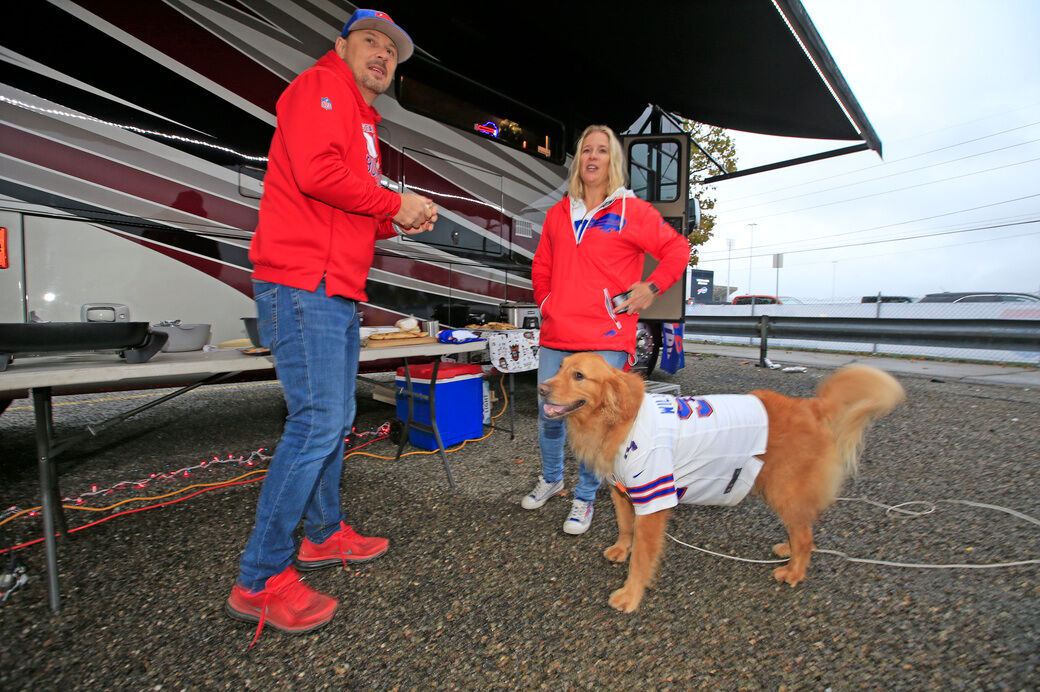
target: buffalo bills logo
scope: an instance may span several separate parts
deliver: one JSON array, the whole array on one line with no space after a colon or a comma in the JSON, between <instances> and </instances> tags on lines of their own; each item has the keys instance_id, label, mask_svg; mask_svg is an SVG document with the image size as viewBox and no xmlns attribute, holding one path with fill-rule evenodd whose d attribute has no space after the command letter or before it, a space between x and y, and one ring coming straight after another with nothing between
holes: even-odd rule
<instances>
[{"instance_id":1,"label":"buffalo bills logo","mask_svg":"<svg viewBox=\"0 0 1040 692\"><path fill-rule=\"evenodd\" d=\"M631 441L625 450L623 458L627 460L629 453L638 449L638 447L635 441ZM640 474L636 474L637 476Z\"/></svg>"},{"instance_id":2,"label":"buffalo bills logo","mask_svg":"<svg viewBox=\"0 0 1040 692\"><path fill-rule=\"evenodd\" d=\"M595 228L604 233L612 233L619 232L625 224L619 215L610 213L601 216L595 219L589 224L589 228Z\"/></svg>"},{"instance_id":3,"label":"buffalo bills logo","mask_svg":"<svg viewBox=\"0 0 1040 692\"><path fill-rule=\"evenodd\" d=\"M584 219L573 222L577 238L579 243L585 231L591 228L597 229L604 233L614 233L619 232L627 222L622 220L618 214L608 213L600 216L590 221Z\"/></svg>"},{"instance_id":4,"label":"buffalo bills logo","mask_svg":"<svg viewBox=\"0 0 1040 692\"><path fill-rule=\"evenodd\" d=\"M713 412L711 405L705 400L688 397L676 398L676 403L678 408L677 413L678 417L683 420L690 418L695 414L701 418L710 416Z\"/></svg>"}]
</instances>

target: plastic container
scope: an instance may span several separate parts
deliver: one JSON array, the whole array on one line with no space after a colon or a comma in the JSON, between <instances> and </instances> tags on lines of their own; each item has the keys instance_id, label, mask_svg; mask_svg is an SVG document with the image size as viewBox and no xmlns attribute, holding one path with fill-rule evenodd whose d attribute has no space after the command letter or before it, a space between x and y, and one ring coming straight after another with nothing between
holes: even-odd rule
<instances>
[{"instance_id":1,"label":"plastic container","mask_svg":"<svg viewBox=\"0 0 1040 692\"><path fill-rule=\"evenodd\" d=\"M474 364L441 363L437 373L435 396L436 422L443 443L446 447L462 441L480 437L483 432L483 372L481 366ZM414 392L429 395L433 364L408 366ZM430 432L409 428L409 440L414 446L429 450L437 450L436 437ZM416 400L413 404L413 422L432 426L429 402ZM396 414L399 419L406 421L408 417L408 401L406 396L399 392L396 397ZM397 387L406 387L404 366L397 369L395 381Z\"/></svg>"},{"instance_id":2,"label":"plastic container","mask_svg":"<svg viewBox=\"0 0 1040 692\"><path fill-rule=\"evenodd\" d=\"M169 337L162 349L163 352L184 352L201 350L210 340L211 324L161 323L150 327L150 331L166 333Z\"/></svg>"}]
</instances>

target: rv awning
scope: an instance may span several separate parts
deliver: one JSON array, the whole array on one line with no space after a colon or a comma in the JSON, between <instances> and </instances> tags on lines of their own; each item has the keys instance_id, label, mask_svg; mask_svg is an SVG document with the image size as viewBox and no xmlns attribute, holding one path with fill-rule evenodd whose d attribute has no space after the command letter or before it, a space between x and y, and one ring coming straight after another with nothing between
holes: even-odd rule
<instances>
[{"instance_id":1,"label":"rv awning","mask_svg":"<svg viewBox=\"0 0 1040 692\"><path fill-rule=\"evenodd\" d=\"M386 3L386 10L413 35L419 51L453 70L565 122L571 135L592 122L604 122L621 131L636 119L649 102L692 120L737 130L805 138L859 141L881 154L881 143L798 0L682 0L625 4L620 12L604 10L614 4L535 0L487 8L480 5L403 1Z\"/></svg>"}]
</instances>

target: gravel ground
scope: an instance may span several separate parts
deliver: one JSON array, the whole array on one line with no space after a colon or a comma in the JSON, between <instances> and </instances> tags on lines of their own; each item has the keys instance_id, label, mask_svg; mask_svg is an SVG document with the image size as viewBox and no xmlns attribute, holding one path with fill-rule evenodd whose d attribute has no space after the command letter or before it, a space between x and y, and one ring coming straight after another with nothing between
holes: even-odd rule
<instances>
[{"instance_id":1,"label":"gravel ground","mask_svg":"<svg viewBox=\"0 0 1040 692\"><path fill-rule=\"evenodd\" d=\"M449 455L459 489L449 490L439 457L415 454L397 462L360 455L348 459L342 490L348 520L363 531L391 538L391 553L369 564L313 572L308 582L342 601L337 617L321 631L296 637L267 630L249 651L253 628L230 620L222 613L251 524L259 483L215 490L174 505L113 519L59 542L63 610L54 616L47 607L44 553L39 544L15 552L32 578L0 606L0 689L28 689L628 689L1037 689L1040 684L1040 568L1036 565L987 569L919 569L853 563L832 555L817 555L808 580L795 589L772 581L770 565L727 560L670 542L660 579L635 615L618 614L605 603L625 573L600 555L614 539L613 506L602 491L591 531L575 538L560 531L570 502L556 497L539 511L527 512L517 504L539 473L533 375L517 379L515 440L500 431ZM859 477L847 483L843 494L888 504L953 499L997 505L1040 518L1040 390L958 384L903 377L909 402L872 429ZM203 460L275 446L284 412L277 383L256 383L199 389L113 428L62 458L60 482L64 496L198 464ZM1040 559L1038 525L994 509L941 502L925 517L893 516L866 502L838 502L818 524L817 545L858 557L909 563L997 563ZM765 560L783 529L763 503L752 497L736 508L683 508L674 514L669 533L685 542L734 556ZM654 379L681 384L682 394L736 392L762 387L807 396L826 370L792 373L764 370L735 358L687 356L687 369ZM0 419L0 508L32 506L38 502L32 418L27 400L19 400ZM62 437L157 394L137 391L56 399L56 434ZM251 469L222 465L148 488L156 496L193 483L229 480ZM19 544L40 536L39 519L20 517L0 526L0 547ZM392 417L392 408L372 400L365 385L359 405L358 430L371 430ZM396 445L382 440L364 450L392 458ZM98 518L94 513L67 511L71 528ZM122 491L105 500L133 497Z\"/></svg>"}]
</instances>

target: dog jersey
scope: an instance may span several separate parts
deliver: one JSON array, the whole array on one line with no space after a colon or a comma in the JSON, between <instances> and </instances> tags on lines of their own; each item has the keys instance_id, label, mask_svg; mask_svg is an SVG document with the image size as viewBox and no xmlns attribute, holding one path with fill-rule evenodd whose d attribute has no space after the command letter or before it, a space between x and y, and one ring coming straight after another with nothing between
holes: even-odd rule
<instances>
[{"instance_id":1,"label":"dog jersey","mask_svg":"<svg viewBox=\"0 0 1040 692\"><path fill-rule=\"evenodd\" d=\"M768 420L764 406L758 398L750 395L716 395L700 397L677 397L647 393L627 439L614 459L614 480L632 501L636 514L649 514L679 504L736 505L749 493L762 466L762 461L755 456L765 452L768 434Z\"/></svg>"}]
</instances>

